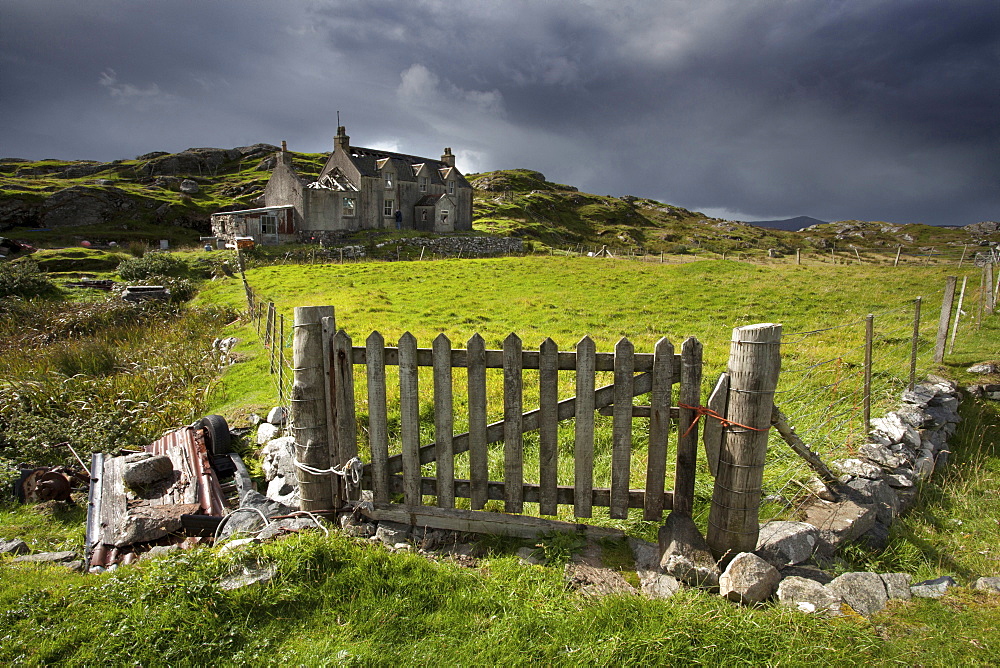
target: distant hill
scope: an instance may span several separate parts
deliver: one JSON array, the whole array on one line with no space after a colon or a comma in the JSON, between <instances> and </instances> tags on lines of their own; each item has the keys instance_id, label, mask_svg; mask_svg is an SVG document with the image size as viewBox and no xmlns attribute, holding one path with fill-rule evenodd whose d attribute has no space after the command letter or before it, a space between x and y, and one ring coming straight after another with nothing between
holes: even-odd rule
<instances>
[{"instance_id":1,"label":"distant hill","mask_svg":"<svg viewBox=\"0 0 1000 668\"><path fill-rule=\"evenodd\" d=\"M829 221L824 221L806 216L798 216L793 218L776 220L744 221L753 226L774 229L790 231L798 231L810 226L820 224L824 224Z\"/></svg>"},{"instance_id":2,"label":"distant hill","mask_svg":"<svg viewBox=\"0 0 1000 668\"><path fill-rule=\"evenodd\" d=\"M169 239L172 244L197 244L199 235L208 232L212 212L257 206L274 165L276 147L265 143L229 149L193 148L177 153L155 152L112 162L40 160L0 158L0 234L37 246L74 245L83 240L127 242ZM804 216L784 220L744 222L720 220L683 207L637 196L614 197L581 192L575 186L549 182L543 174L527 168L466 175L474 189L474 230L522 238L537 249L579 247L592 250L605 245L619 253L640 248L652 253L792 252L796 249L825 249L855 244L863 248L919 249L1000 241L1000 230L996 222L983 222L957 229L860 221L828 223ZM290 152L295 169L303 178L316 178L328 155Z\"/></svg>"}]
</instances>

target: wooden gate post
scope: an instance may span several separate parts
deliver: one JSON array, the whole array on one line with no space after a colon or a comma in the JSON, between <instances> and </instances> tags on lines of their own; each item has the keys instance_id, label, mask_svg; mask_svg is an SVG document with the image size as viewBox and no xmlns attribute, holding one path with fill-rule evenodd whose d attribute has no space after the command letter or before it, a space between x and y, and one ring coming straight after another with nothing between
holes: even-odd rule
<instances>
[{"instance_id":1,"label":"wooden gate post","mask_svg":"<svg viewBox=\"0 0 1000 668\"><path fill-rule=\"evenodd\" d=\"M291 395L291 420L295 443L295 457L298 462L312 468L326 471L330 466L327 381L324 359L324 345L323 318L334 318L333 306L308 306L294 308L293 366L294 382ZM329 474L317 475L296 466L296 475L300 492L301 509L311 511L333 509L336 490L337 478Z\"/></svg>"},{"instance_id":2,"label":"wooden gate post","mask_svg":"<svg viewBox=\"0 0 1000 668\"><path fill-rule=\"evenodd\" d=\"M728 366L730 382L726 419L730 422L724 429L709 519L707 541L715 557L727 561L738 553L755 550L758 537L758 514L761 498L762 479L775 390L780 368L781 324L763 323L734 329Z\"/></svg>"}]
</instances>

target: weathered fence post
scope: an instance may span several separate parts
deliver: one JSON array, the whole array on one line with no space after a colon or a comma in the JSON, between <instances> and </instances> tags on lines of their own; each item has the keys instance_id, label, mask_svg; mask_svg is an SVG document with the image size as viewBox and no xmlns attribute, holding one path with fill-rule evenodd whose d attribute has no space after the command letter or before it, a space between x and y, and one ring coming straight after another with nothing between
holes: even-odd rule
<instances>
[{"instance_id":1,"label":"weathered fence post","mask_svg":"<svg viewBox=\"0 0 1000 668\"><path fill-rule=\"evenodd\" d=\"M937 336L935 345L933 361L937 363L943 362L945 348L957 281L957 277L951 276L946 277L946 284L939 321Z\"/></svg>"},{"instance_id":2,"label":"weathered fence post","mask_svg":"<svg viewBox=\"0 0 1000 668\"><path fill-rule=\"evenodd\" d=\"M864 355L864 385L863 408L863 428L866 433L868 431L871 417L871 390L872 368L872 358L874 334L874 314L869 314L866 318L866 331Z\"/></svg>"},{"instance_id":3,"label":"weathered fence post","mask_svg":"<svg viewBox=\"0 0 1000 668\"><path fill-rule=\"evenodd\" d=\"M919 337L920 315L921 311L922 297L918 296L914 301L914 310L913 329L911 343L910 373L909 388L911 391L915 385Z\"/></svg>"},{"instance_id":4,"label":"weathered fence post","mask_svg":"<svg viewBox=\"0 0 1000 668\"><path fill-rule=\"evenodd\" d=\"M285 331L284 318L283 314L279 314L279 334L277 350L278 350L278 366L277 370L278 376L278 397L279 405L284 405L284 389L283 385L284 381L284 353Z\"/></svg>"},{"instance_id":5,"label":"weathered fence post","mask_svg":"<svg viewBox=\"0 0 1000 668\"><path fill-rule=\"evenodd\" d=\"M780 369L781 324L764 323L734 329L728 366L730 384L726 420L730 423L725 426L709 519L707 541L716 558L726 560L738 553L755 550L758 537L758 514L761 498L762 479L775 390Z\"/></svg>"},{"instance_id":6,"label":"weathered fence post","mask_svg":"<svg viewBox=\"0 0 1000 668\"><path fill-rule=\"evenodd\" d=\"M962 314L962 309L967 283L968 277L963 277L963 279L953 324L948 353L953 353L960 319Z\"/></svg>"},{"instance_id":7,"label":"weathered fence post","mask_svg":"<svg viewBox=\"0 0 1000 668\"><path fill-rule=\"evenodd\" d=\"M985 289L985 297L984 306L986 315L994 315L995 304L993 282L994 266L992 262L987 262L983 268Z\"/></svg>"},{"instance_id":8,"label":"weathered fence post","mask_svg":"<svg viewBox=\"0 0 1000 668\"><path fill-rule=\"evenodd\" d=\"M330 467L327 382L323 348L328 342L324 340L322 318L334 318L333 306L308 306L294 308L293 365L294 382L291 399L291 417L295 442L295 455L297 462L313 469L324 471ZM333 510L333 501L336 496L337 478L328 474L317 474L296 466L296 475L300 490L301 510Z\"/></svg>"}]
</instances>

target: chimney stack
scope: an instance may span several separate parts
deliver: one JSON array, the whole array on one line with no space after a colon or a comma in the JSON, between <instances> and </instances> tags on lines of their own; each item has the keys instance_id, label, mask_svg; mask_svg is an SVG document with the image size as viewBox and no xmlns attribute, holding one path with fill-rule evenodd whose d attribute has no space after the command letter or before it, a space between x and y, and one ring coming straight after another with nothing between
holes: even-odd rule
<instances>
[{"instance_id":1,"label":"chimney stack","mask_svg":"<svg viewBox=\"0 0 1000 668\"><path fill-rule=\"evenodd\" d=\"M337 133L334 139L334 152L341 150L350 153L350 144L349 146L350 137L346 135L346 130L345 126L338 126Z\"/></svg>"},{"instance_id":2,"label":"chimney stack","mask_svg":"<svg viewBox=\"0 0 1000 668\"><path fill-rule=\"evenodd\" d=\"M452 153L452 149L449 147L444 148L444 153L441 157L441 162L445 163L450 167L455 167L455 157Z\"/></svg>"}]
</instances>

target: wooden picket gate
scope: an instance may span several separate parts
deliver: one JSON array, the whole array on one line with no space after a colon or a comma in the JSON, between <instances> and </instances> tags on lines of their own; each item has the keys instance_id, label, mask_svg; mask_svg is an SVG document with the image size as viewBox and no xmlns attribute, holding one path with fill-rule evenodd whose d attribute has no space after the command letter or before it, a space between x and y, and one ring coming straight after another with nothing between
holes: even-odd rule
<instances>
[{"instance_id":1,"label":"wooden picket gate","mask_svg":"<svg viewBox=\"0 0 1000 668\"><path fill-rule=\"evenodd\" d=\"M363 346L356 346L344 330L334 332L333 317L321 317L321 345L324 350L330 461L327 465L316 456L308 462L312 468L341 467L358 453L353 365L366 366L370 462L364 465L360 488L372 491L376 513L400 519L403 514L429 526L442 525L471 527L480 522L509 534L530 535L543 526L538 519L523 517L524 503L537 503L539 515L556 515L559 505L572 506L575 518L592 518L594 506L607 507L611 518L627 518L629 508L642 508L646 520L660 520L665 509L690 508L693 496L697 428L694 410L671 406L671 385L680 383L679 403L696 407L700 400L702 345L693 337L684 342L678 355L668 339L660 339L652 353L634 353L633 344L623 337L611 353L596 352L594 340L585 336L572 351L559 351L552 339L546 339L537 351L523 350L522 341L513 333L504 340L502 350L487 350L480 334L472 336L464 349L455 349L443 333L427 348L419 348L413 335L405 333L395 347L386 346L381 333L373 332ZM594 488L594 424L597 411L613 416L610 488ZM398 365L401 453L389 455L385 367ZM632 464L632 421L636 417L650 418L644 489L629 489ZM434 442L420 445L418 367L433 369ZM575 417L573 486L558 485L558 422ZM503 420L487 424L486 369L503 369ZM524 482L523 433L535 430L539 433L538 483ZM454 434L453 382L464 381L467 388L468 432ZM679 423L675 492L665 491L670 421ZM524 370L538 370L538 409L523 412ZM487 451L494 443L503 443L503 481L488 480ZM576 396L558 399L559 372L574 372ZM331 507L357 496L357 491L334 479ZM455 456L468 451L470 479L455 479ZM614 372L614 383L596 388L596 372ZM489 500L502 501L504 513L487 513L482 510ZM633 397L649 393L649 406L633 406ZM467 498L472 512L455 509L456 498ZM421 466L436 463L435 476L422 476ZM299 454L300 461L315 453L315 446ZM464 378L456 378L453 369L465 369ZM295 360L296 370L305 367L304 360ZM293 405L302 399L293 389ZM402 493L402 504L390 502Z\"/></svg>"}]
</instances>

